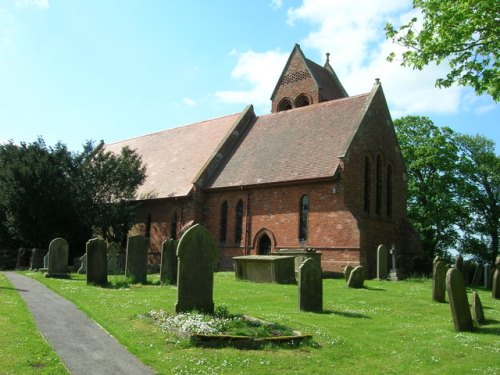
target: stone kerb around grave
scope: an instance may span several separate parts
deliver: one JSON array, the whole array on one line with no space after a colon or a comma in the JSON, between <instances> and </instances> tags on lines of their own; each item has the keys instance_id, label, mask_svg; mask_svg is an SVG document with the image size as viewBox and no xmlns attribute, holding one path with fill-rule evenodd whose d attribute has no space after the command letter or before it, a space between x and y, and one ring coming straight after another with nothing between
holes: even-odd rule
<instances>
[{"instance_id":1,"label":"stone kerb around grave","mask_svg":"<svg viewBox=\"0 0 500 375\"><path fill-rule=\"evenodd\" d=\"M87 272L86 274L87 284L95 284L102 285L107 284L107 247L106 243L103 239L95 238L88 241L86 245L87 263Z\"/></svg>"},{"instance_id":2,"label":"stone kerb around grave","mask_svg":"<svg viewBox=\"0 0 500 375\"><path fill-rule=\"evenodd\" d=\"M67 270L68 263L68 259L69 247L68 242L63 238L56 238L49 243L48 258L48 270L44 277L65 278L69 277Z\"/></svg>"},{"instance_id":3,"label":"stone kerb around grave","mask_svg":"<svg viewBox=\"0 0 500 375\"><path fill-rule=\"evenodd\" d=\"M177 313L195 310L207 313L214 313L213 290L213 279L214 267L218 258L218 252L216 244L210 232L203 225L197 224L187 230L180 239L177 248L178 267L177 278L177 301L175 305L175 310Z\"/></svg>"}]
</instances>

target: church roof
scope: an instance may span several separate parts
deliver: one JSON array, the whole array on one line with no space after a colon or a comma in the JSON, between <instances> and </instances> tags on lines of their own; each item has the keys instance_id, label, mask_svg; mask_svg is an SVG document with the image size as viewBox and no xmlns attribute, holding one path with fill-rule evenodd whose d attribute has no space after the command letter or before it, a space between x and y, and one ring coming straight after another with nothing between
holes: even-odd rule
<instances>
[{"instance_id":1,"label":"church roof","mask_svg":"<svg viewBox=\"0 0 500 375\"><path fill-rule=\"evenodd\" d=\"M313 105L258 117L242 141L227 158L225 163L207 188L219 188L295 181L331 177L335 174L341 158L347 149L360 124L361 120L370 101L370 93L357 96L328 101Z\"/></svg>"},{"instance_id":2,"label":"church roof","mask_svg":"<svg viewBox=\"0 0 500 375\"><path fill-rule=\"evenodd\" d=\"M105 146L106 151L119 153L122 148L126 146L136 151L142 158L147 170L146 180L137 192L137 199L176 197L181 196L187 196L193 187L193 182L227 136L241 115L236 114L150 134L111 144Z\"/></svg>"}]
</instances>

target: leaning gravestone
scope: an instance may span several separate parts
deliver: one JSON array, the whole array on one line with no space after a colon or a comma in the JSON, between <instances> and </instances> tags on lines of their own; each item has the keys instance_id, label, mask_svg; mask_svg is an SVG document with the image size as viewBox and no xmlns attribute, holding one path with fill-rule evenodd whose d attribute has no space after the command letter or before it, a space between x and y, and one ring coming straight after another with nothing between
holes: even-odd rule
<instances>
[{"instance_id":1,"label":"leaning gravestone","mask_svg":"<svg viewBox=\"0 0 500 375\"><path fill-rule=\"evenodd\" d=\"M125 276L131 279L132 283L136 283L140 282L144 284L147 282L147 258L150 241L148 237L138 235L129 237L127 243L127 252L126 259Z\"/></svg>"},{"instance_id":2,"label":"leaning gravestone","mask_svg":"<svg viewBox=\"0 0 500 375\"><path fill-rule=\"evenodd\" d=\"M495 265L495 269L493 277L492 286L492 297L495 299L500 299L500 255L496 257Z\"/></svg>"},{"instance_id":3,"label":"leaning gravestone","mask_svg":"<svg viewBox=\"0 0 500 375\"><path fill-rule=\"evenodd\" d=\"M387 248L382 243L377 249L377 279L382 280L386 280L388 275L387 267L387 263L388 253Z\"/></svg>"},{"instance_id":4,"label":"leaning gravestone","mask_svg":"<svg viewBox=\"0 0 500 375\"><path fill-rule=\"evenodd\" d=\"M107 283L107 248L106 243L103 239L95 238L88 241L86 245L87 263L87 284L94 284L103 285Z\"/></svg>"},{"instance_id":5,"label":"leaning gravestone","mask_svg":"<svg viewBox=\"0 0 500 375\"><path fill-rule=\"evenodd\" d=\"M169 239L163 242L162 247L161 257L160 272L160 281L166 284L175 285L177 280L177 249L178 241Z\"/></svg>"},{"instance_id":6,"label":"leaning gravestone","mask_svg":"<svg viewBox=\"0 0 500 375\"><path fill-rule=\"evenodd\" d=\"M87 255L86 253L80 257L80 266L77 272L80 274L85 274L87 271Z\"/></svg>"},{"instance_id":7,"label":"leaning gravestone","mask_svg":"<svg viewBox=\"0 0 500 375\"><path fill-rule=\"evenodd\" d=\"M177 301L175 307L177 313L195 310L207 313L214 313L213 290L213 275L218 256L217 247L210 232L203 225L197 224L187 230L179 241L177 249L178 264L177 287Z\"/></svg>"},{"instance_id":8,"label":"leaning gravestone","mask_svg":"<svg viewBox=\"0 0 500 375\"><path fill-rule=\"evenodd\" d=\"M349 265L345 267L344 272L344 278L346 282L348 281L351 273L354 268L353 266Z\"/></svg>"},{"instance_id":9,"label":"leaning gravestone","mask_svg":"<svg viewBox=\"0 0 500 375\"><path fill-rule=\"evenodd\" d=\"M476 323L480 325L484 325L486 322L484 315L484 312L482 304L478 294L475 290L472 296L472 318Z\"/></svg>"},{"instance_id":10,"label":"leaning gravestone","mask_svg":"<svg viewBox=\"0 0 500 375\"><path fill-rule=\"evenodd\" d=\"M434 301L445 303L446 285L446 276L447 268L445 262L438 260L434 265L433 269L432 292L432 297Z\"/></svg>"},{"instance_id":11,"label":"leaning gravestone","mask_svg":"<svg viewBox=\"0 0 500 375\"><path fill-rule=\"evenodd\" d=\"M44 277L65 278L69 277L67 271L69 246L66 240L62 238L56 238L49 243L48 258L48 270Z\"/></svg>"},{"instance_id":12,"label":"leaning gravestone","mask_svg":"<svg viewBox=\"0 0 500 375\"><path fill-rule=\"evenodd\" d=\"M318 264L318 262L311 258L307 258L298 268L298 299L299 309L304 311L321 312L323 308L323 294L322 273L321 268Z\"/></svg>"},{"instance_id":13,"label":"leaning gravestone","mask_svg":"<svg viewBox=\"0 0 500 375\"><path fill-rule=\"evenodd\" d=\"M471 313L467 297L465 283L462 275L458 269L453 268L448 270L446 277L446 284L449 300L450 307L454 323L455 330L458 332L463 331L471 331L473 327Z\"/></svg>"},{"instance_id":14,"label":"leaning gravestone","mask_svg":"<svg viewBox=\"0 0 500 375\"><path fill-rule=\"evenodd\" d=\"M358 267L354 268L350 274L347 284L348 287L353 288L363 288L364 280L364 268L361 266L356 266Z\"/></svg>"}]
</instances>

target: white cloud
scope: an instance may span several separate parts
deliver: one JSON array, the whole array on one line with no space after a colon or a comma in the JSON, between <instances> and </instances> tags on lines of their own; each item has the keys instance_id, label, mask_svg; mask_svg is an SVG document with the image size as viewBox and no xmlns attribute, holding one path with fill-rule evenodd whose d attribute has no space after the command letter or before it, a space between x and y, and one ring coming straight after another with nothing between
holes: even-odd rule
<instances>
[{"instance_id":1,"label":"white cloud","mask_svg":"<svg viewBox=\"0 0 500 375\"><path fill-rule=\"evenodd\" d=\"M188 97L184 97L182 100L182 103L187 106L192 107L196 106L196 104L195 100L192 99Z\"/></svg>"},{"instance_id":2,"label":"white cloud","mask_svg":"<svg viewBox=\"0 0 500 375\"><path fill-rule=\"evenodd\" d=\"M231 74L232 78L243 83L248 89L215 92L215 95L218 100L229 103L253 104L262 109L269 110L270 103L269 99L279 76L285 65L290 52L283 53L278 50L269 51L260 53L251 50L241 53L234 50L230 53L238 58L237 64Z\"/></svg>"},{"instance_id":3,"label":"white cloud","mask_svg":"<svg viewBox=\"0 0 500 375\"><path fill-rule=\"evenodd\" d=\"M19 7L34 7L38 8L47 9L49 8L49 0L15 0L15 5Z\"/></svg>"},{"instance_id":4,"label":"white cloud","mask_svg":"<svg viewBox=\"0 0 500 375\"><path fill-rule=\"evenodd\" d=\"M281 8L281 7L283 3L283 1L281 0L271 0L271 4L270 4L272 8L276 10L277 9Z\"/></svg>"}]
</instances>

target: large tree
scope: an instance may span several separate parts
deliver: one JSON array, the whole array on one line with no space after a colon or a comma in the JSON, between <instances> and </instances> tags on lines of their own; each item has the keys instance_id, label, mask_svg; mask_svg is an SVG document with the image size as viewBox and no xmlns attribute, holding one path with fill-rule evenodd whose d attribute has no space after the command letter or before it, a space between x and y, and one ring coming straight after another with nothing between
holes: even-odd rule
<instances>
[{"instance_id":1,"label":"large tree","mask_svg":"<svg viewBox=\"0 0 500 375\"><path fill-rule=\"evenodd\" d=\"M499 32L500 28L499 7L497 0L413 0L413 6L421 11L423 20L414 18L409 22L398 27L388 23L385 28L387 37L406 48L401 57L392 52L387 60L402 59L401 65L420 70L432 62L439 64L447 62L450 68L446 77L439 78L436 82L437 87L449 87L454 84L473 87L477 94L489 93L495 101L500 101L500 64L499 60L500 48Z\"/></svg>"}]
</instances>

